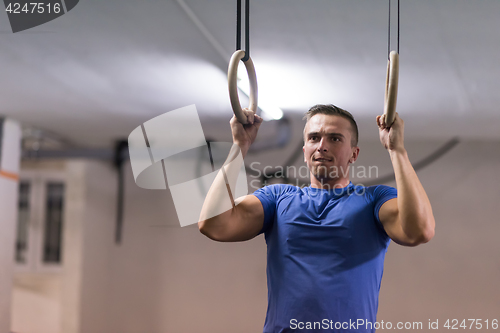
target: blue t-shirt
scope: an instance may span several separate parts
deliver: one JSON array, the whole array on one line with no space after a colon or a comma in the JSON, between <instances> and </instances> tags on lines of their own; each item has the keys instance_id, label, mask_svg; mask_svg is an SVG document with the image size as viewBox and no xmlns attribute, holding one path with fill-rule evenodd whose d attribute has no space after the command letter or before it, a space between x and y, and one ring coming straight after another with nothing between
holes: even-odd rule
<instances>
[{"instance_id":1,"label":"blue t-shirt","mask_svg":"<svg viewBox=\"0 0 500 333\"><path fill-rule=\"evenodd\" d=\"M390 239L384 230L379 219L379 208L387 201L397 197L396 189L383 185L367 187L354 186L351 182L347 187L333 190L323 190L310 187L302 188L289 185L271 185L255 191L254 195L261 201L264 209L264 224L261 233L265 232L267 252L268 309L263 333L300 332L373 332L378 306L378 298L383 270L384 259ZM353 326L353 321L360 325L362 319L366 325Z\"/></svg>"}]
</instances>

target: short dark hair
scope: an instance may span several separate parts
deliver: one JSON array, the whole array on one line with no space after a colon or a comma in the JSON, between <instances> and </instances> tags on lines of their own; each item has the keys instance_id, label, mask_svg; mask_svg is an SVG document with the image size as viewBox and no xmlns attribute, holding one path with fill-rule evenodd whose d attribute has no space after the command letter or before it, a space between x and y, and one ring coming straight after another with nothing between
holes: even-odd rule
<instances>
[{"instance_id":1,"label":"short dark hair","mask_svg":"<svg viewBox=\"0 0 500 333\"><path fill-rule=\"evenodd\" d=\"M321 104L317 104L310 108L306 113L303 119L306 119L308 122L314 115L318 114L333 115L342 117L350 121L352 135L351 146L353 147L357 146L358 142L358 129L357 124L354 118L351 113L347 111L332 104L325 105Z\"/></svg>"}]
</instances>

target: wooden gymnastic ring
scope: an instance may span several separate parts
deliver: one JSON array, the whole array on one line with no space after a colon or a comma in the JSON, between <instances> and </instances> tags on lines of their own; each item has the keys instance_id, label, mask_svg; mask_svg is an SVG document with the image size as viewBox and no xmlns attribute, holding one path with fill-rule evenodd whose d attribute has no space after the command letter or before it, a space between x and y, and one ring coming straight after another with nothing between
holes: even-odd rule
<instances>
[{"instance_id":1,"label":"wooden gymnastic ring","mask_svg":"<svg viewBox=\"0 0 500 333\"><path fill-rule=\"evenodd\" d=\"M387 68L386 83L385 94L384 107L384 111L386 126L390 127L394 121L395 117L397 100L398 90L399 66L399 54L395 51L391 51L389 57Z\"/></svg>"},{"instance_id":2,"label":"wooden gymnastic ring","mask_svg":"<svg viewBox=\"0 0 500 333\"><path fill-rule=\"evenodd\" d=\"M243 124L247 124L247 118L243 112L238 96L237 77L237 71L239 62L245 55L245 51L241 50L237 50L231 57L228 69L228 85L231 104L233 111L237 119ZM250 100L249 107L254 113L257 111L258 99L258 92L256 75L253 63L250 57L244 62L250 83L250 94L249 98Z\"/></svg>"}]
</instances>

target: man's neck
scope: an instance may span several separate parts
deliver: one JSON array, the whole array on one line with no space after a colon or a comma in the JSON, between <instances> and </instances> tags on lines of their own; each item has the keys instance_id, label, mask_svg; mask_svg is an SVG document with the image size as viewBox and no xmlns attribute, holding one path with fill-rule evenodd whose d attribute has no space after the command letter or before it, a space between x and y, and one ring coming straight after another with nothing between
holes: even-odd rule
<instances>
[{"instance_id":1,"label":"man's neck","mask_svg":"<svg viewBox=\"0 0 500 333\"><path fill-rule=\"evenodd\" d=\"M314 188L330 190L343 188L347 187L350 183L350 182L349 178L326 179L324 179L319 180L315 177L311 175L311 187Z\"/></svg>"}]
</instances>

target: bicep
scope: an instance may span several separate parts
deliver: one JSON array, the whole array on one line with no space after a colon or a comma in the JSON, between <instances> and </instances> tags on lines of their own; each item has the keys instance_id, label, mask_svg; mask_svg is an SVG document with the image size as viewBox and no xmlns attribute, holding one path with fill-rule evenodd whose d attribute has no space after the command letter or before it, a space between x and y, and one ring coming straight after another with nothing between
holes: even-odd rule
<instances>
[{"instance_id":1,"label":"bicep","mask_svg":"<svg viewBox=\"0 0 500 333\"><path fill-rule=\"evenodd\" d=\"M244 241L256 237L262 229L264 221L264 210L261 202L255 195L246 195L248 196L241 197L236 200L235 199L236 207L228 212L228 222L225 229L221 232L219 241L230 242Z\"/></svg>"},{"instance_id":2,"label":"bicep","mask_svg":"<svg viewBox=\"0 0 500 333\"><path fill-rule=\"evenodd\" d=\"M390 238L396 243L405 246L412 246L414 245L412 241L406 234L403 229L399 214L398 201L396 197L385 202L381 207L379 211L379 219L383 226L385 231Z\"/></svg>"}]
</instances>

